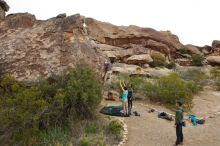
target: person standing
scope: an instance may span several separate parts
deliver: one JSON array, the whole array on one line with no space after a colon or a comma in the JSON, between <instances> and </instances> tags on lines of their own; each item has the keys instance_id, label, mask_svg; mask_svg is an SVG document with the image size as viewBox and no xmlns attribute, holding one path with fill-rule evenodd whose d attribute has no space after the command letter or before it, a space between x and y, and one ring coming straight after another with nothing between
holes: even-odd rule
<instances>
[{"instance_id":1,"label":"person standing","mask_svg":"<svg viewBox=\"0 0 220 146\"><path fill-rule=\"evenodd\" d=\"M105 62L105 71L104 82L107 81L108 77L110 81L111 79L112 69L112 65L113 61L109 61Z\"/></svg>"},{"instance_id":2,"label":"person standing","mask_svg":"<svg viewBox=\"0 0 220 146\"><path fill-rule=\"evenodd\" d=\"M125 83L120 80L120 87L122 91L122 96L121 97L123 108L123 110L124 116L128 116L127 106L128 94L128 90L126 86L125 87Z\"/></svg>"},{"instance_id":3,"label":"person standing","mask_svg":"<svg viewBox=\"0 0 220 146\"><path fill-rule=\"evenodd\" d=\"M183 102L179 100L177 102L176 100L177 111L176 109L175 120L176 136L177 137L176 141L175 146L182 145L183 143L183 133L182 129L183 125L183 114L184 110L182 108Z\"/></svg>"},{"instance_id":4,"label":"person standing","mask_svg":"<svg viewBox=\"0 0 220 146\"><path fill-rule=\"evenodd\" d=\"M133 98L133 91L132 84L130 84L128 90L128 106L129 116L131 113L131 111L133 103L132 104Z\"/></svg>"}]
</instances>

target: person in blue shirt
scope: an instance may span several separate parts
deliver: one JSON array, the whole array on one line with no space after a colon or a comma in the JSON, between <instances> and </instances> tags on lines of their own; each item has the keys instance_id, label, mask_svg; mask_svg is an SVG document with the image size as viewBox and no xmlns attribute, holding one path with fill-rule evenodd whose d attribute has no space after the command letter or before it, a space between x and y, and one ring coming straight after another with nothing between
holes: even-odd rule
<instances>
[{"instance_id":1,"label":"person in blue shirt","mask_svg":"<svg viewBox=\"0 0 220 146\"><path fill-rule=\"evenodd\" d=\"M123 83L120 79L120 87L122 91L122 96L121 97L123 108L124 117L125 116L129 115L128 114L127 106L128 96L128 89L125 85L124 80Z\"/></svg>"}]
</instances>

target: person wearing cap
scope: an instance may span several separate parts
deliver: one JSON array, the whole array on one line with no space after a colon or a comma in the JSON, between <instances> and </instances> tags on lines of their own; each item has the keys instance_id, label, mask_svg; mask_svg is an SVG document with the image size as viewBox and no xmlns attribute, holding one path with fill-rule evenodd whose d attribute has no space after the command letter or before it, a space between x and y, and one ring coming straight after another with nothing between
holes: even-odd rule
<instances>
[{"instance_id":1,"label":"person wearing cap","mask_svg":"<svg viewBox=\"0 0 220 146\"><path fill-rule=\"evenodd\" d=\"M182 130L183 124L182 125L183 121L183 112L184 112L182 108L183 102L179 100L177 100L176 103L177 108L175 116L175 121L176 135L177 139L176 140L175 146L182 145L183 143L183 134Z\"/></svg>"}]
</instances>

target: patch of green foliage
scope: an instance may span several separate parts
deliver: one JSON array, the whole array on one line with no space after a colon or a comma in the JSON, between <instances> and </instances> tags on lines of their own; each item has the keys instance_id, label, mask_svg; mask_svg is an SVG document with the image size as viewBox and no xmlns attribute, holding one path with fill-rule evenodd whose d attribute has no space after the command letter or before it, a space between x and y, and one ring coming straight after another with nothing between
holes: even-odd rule
<instances>
[{"instance_id":1,"label":"patch of green foliage","mask_svg":"<svg viewBox=\"0 0 220 146\"><path fill-rule=\"evenodd\" d=\"M91 126L87 126L85 129L85 133L89 134L93 134L97 133L98 129L98 126L96 125L89 125Z\"/></svg>"},{"instance_id":2,"label":"patch of green foliage","mask_svg":"<svg viewBox=\"0 0 220 146\"><path fill-rule=\"evenodd\" d=\"M76 119L90 119L94 117L96 108L100 102L102 98L102 87L100 81L96 75L97 74L85 64L78 64L76 68L66 75L57 76L53 77L53 82L46 80L42 80L35 82L28 86L24 83L16 81L14 78L9 75L3 76L0 80L0 127L3 131L3 135L5 134L10 135L11 143L19 145L29 145L31 139L34 139L39 132L44 129L57 129L68 126L68 117L73 117ZM62 133L63 130L55 132L52 130L50 130L42 136L50 136L49 132L54 133L53 137L57 134Z\"/></svg>"},{"instance_id":3,"label":"patch of green foliage","mask_svg":"<svg viewBox=\"0 0 220 146\"><path fill-rule=\"evenodd\" d=\"M176 68L176 64L173 62L172 62L168 64L167 63L166 68L171 69L175 69Z\"/></svg>"},{"instance_id":4,"label":"patch of green foliage","mask_svg":"<svg viewBox=\"0 0 220 146\"><path fill-rule=\"evenodd\" d=\"M206 85L208 78L208 77L205 73L205 72L198 68L190 68L192 69L188 69L184 71L179 71L180 77L186 81L192 81L198 85L201 89L202 91L203 86Z\"/></svg>"},{"instance_id":5,"label":"patch of green foliage","mask_svg":"<svg viewBox=\"0 0 220 146\"><path fill-rule=\"evenodd\" d=\"M211 76L214 81L214 83L217 87L217 90L220 90L220 68L213 68L210 72Z\"/></svg>"},{"instance_id":6,"label":"patch of green foliage","mask_svg":"<svg viewBox=\"0 0 220 146\"><path fill-rule=\"evenodd\" d=\"M57 145L61 144L64 145L68 145L69 143L70 138L69 136L69 132L71 132L67 129L63 128L51 128L53 129L49 129L42 131L40 131L37 135L37 139L36 137L37 143L36 145Z\"/></svg>"},{"instance_id":7,"label":"patch of green foliage","mask_svg":"<svg viewBox=\"0 0 220 146\"><path fill-rule=\"evenodd\" d=\"M193 96L197 91L198 85L193 82L189 82L182 80L178 74L174 73L167 76L163 77L162 77L153 81L154 82L149 82L149 81L145 83L145 95L154 101L158 101L166 104L171 106L175 106L175 104L176 100L181 99L184 101L186 107L189 109L192 107L192 102Z\"/></svg>"},{"instance_id":8,"label":"patch of green foliage","mask_svg":"<svg viewBox=\"0 0 220 146\"><path fill-rule=\"evenodd\" d=\"M166 64L166 58L162 55L158 53L153 53L152 55L151 53L152 60L153 58L153 62L151 63L150 64L151 67L162 67L166 66L167 62Z\"/></svg>"},{"instance_id":9,"label":"patch of green foliage","mask_svg":"<svg viewBox=\"0 0 220 146\"><path fill-rule=\"evenodd\" d=\"M123 131L123 127L121 123L117 120L113 120L109 123L108 128L110 132L111 133L116 136L117 139L121 139L122 137Z\"/></svg>"},{"instance_id":10,"label":"patch of green foliage","mask_svg":"<svg viewBox=\"0 0 220 146\"><path fill-rule=\"evenodd\" d=\"M203 56L199 55L193 55L192 58L192 65L197 66L203 66L203 62L205 58Z\"/></svg>"},{"instance_id":11,"label":"patch of green foliage","mask_svg":"<svg viewBox=\"0 0 220 146\"><path fill-rule=\"evenodd\" d=\"M80 141L80 146L91 146L92 145L91 142L92 140L91 139L87 137L83 137Z\"/></svg>"}]
</instances>

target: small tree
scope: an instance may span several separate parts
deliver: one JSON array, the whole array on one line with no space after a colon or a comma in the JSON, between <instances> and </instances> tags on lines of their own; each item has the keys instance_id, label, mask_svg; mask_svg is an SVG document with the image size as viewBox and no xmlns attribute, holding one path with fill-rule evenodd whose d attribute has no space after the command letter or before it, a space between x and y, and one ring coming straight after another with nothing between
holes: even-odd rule
<instances>
[{"instance_id":1,"label":"small tree","mask_svg":"<svg viewBox=\"0 0 220 146\"><path fill-rule=\"evenodd\" d=\"M195 66L203 66L203 62L205 58L203 56L199 55L193 55L192 58L192 64Z\"/></svg>"},{"instance_id":2,"label":"small tree","mask_svg":"<svg viewBox=\"0 0 220 146\"><path fill-rule=\"evenodd\" d=\"M155 53L151 54L151 56L153 60L152 64L151 62L150 65L150 66L155 67L162 67L166 65L167 63L166 62L166 58L162 55L158 53Z\"/></svg>"},{"instance_id":3,"label":"small tree","mask_svg":"<svg viewBox=\"0 0 220 146\"><path fill-rule=\"evenodd\" d=\"M149 81L145 83L145 93L151 100L155 101L159 101L166 104L173 106L175 105L175 101L178 99L182 99L187 107L190 108L192 107L192 102L193 96L196 92L197 94L197 85L193 82L188 83L181 79L178 74L174 73L167 76L156 79L152 82L149 82ZM193 86L193 90L192 88Z\"/></svg>"},{"instance_id":4,"label":"small tree","mask_svg":"<svg viewBox=\"0 0 220 146\"><path fill-rule=\"evenodd\" d=\"M75 70L69 73L68 78L67 87L68 101L67 101L70 105L74 107L74 112L78 117L85 118L89 118L93 115L97 105L99 104L102 98L101 85L100 81L93 71L85 64L80 64L76 66Z\"/></svg>"}]
</instances>

